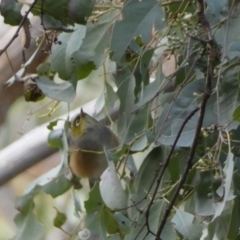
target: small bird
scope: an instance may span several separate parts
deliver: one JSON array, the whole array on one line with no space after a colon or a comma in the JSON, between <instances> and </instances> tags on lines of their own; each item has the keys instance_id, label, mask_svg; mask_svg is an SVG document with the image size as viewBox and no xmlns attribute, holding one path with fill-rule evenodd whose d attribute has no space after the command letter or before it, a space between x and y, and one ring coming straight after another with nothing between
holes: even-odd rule
<instances>
[{"instance_id":1,"label":"small bird","mask_svg":"<svg viewBox=\"0 0 240 240\"><path fill-rule=\"evenodd\" d=\"M71 132L70 148L69 167L75 177L82 178L89 178L90 182L95 180L99 178L108 165L106 157L104 152L104 148L109 149L113 149L119 146L119 142L117 136L107 127L102 124L98 121L86 113L81 109L81 112L74 117L71 122Z\"/></svg>"}]
</instances>

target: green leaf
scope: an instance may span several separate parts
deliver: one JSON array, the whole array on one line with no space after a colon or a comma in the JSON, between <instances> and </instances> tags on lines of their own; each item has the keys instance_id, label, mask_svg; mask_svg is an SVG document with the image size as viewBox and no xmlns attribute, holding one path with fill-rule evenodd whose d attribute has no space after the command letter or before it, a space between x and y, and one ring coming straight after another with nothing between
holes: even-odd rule
<instances>
[{"instance_id":1,"label":"green leaf","mask_svg":"<svg viewBox=\"0 0 240 240\"><path fill-rule=\"evenodd\" d=\"M190 213L179 210L178 209L172 219L173 224L174 222L175 227L178 231L185 239L198 240L199 240L202 234L202 226L200 225L194 225L193 223L194 219L194 215L190 214Z\"/></svg>"},{"instance_id":2,"label":"green leaf","mask_svg":"<svg viewBox=\"0 0 240 240\"><path fill-rule=\"evenodd\" d=\"M238 42L232 42L229 46L229 52L231 52L231 56L234 57L240 57L240 43Z\"/></svg>"},{"instance_id":3,"label":"green leaf","mask_svg":"<svg viewBox=\"0 0 240 240\"><path fill-rule=\"evenodd\" d=\"M129 204L132 205L132 201L135 202L136 202L140 201L141 202L137 205L139 210L140 209L145 206L148 202L149 204L150 199L146 198L147 191L149 190L149 189L151 185L153 190L156 186L156 182L155 180L153 186L152 184L154 179L157 173L156 172L160 165L162 160L164 160L165 156L164 148L162 147L157 147L152 150L147 156L144 160L136 176L135 177L133 188L131 190L131 194L129 198L131 201ZM134 219L137 215L139 218L139 211L135 208L129 208L128 210L130 219ZM163 187L164 183L164 180L162 180L160 185L159 188Z\"/></svg>"},{"instance_id":4,"label":"green leaf","mask_svg":"<svg viewBox=\"0 0 240 240\"><path fill-rule=\"evenodd\" d=\"M179 138L176 146L183 147L190 147L192 144L195 134L197 125L196 126L196 122L192 122L190 119L187 124L185 126ZM184 121L185 120L180 119L176 119L172 124L171 129L171 135L168 136L164 135L161 136L158 141L163 144L166 145L173 145L174 142L180 129L181 128Z\"/></svg>"},{"instance_id":5,"label":"green leaf","mask_svg":"<svg viewBox=\"0 0 240 240\"><path fill-rule=\"evenodd\" d=\"M114 214L110 212L107 208L104 208L101 214L102 214L102 218L106 226L107 232L110 234L115 234L119 232L119 228L118 224L115 219L114 216Z\"/></svg>"},{"instance_id":6,"label":"green leaf","mask_svg":"<svg viewBox=\"0 0 240 240\"><path fill-rule=\"evenodd\" d=\"M216 24L222 23L220 27L215 28L214 38L219 46L226 46L226 57L228 57L232 59L239 55L238 53L237 46L233 46L233 50L237 49L235 50L237 51L231 51L231 48L228 47L232 44L231 43L239 42L239 35L238 33L240 16L239 13L235 12L234 16L232 17L230 22L226 21L222 21L223 19L228 17L229 13L229 6L225 8L225 11L223 7L221 14L214 15L207 12L206 15L208 19L211 26L211 27L216 26ZM226 28L228 25L228 30L227 39L226 36ZM227 0L219 0L220 3ZM237 3L234 7L235 8L237 7ZM216 0L213 1L216 2Z\"/></svg>"},{"instance_id":7,"label":"green leaf","mask_svg":"<svg viewBox=\"0 0 240 240\"><path fill-rule=\"evenodd\" d=\"M84 202L84 204L87 214L90 214L98 211L99 212L102 208L104 204L103 203L100 192L99 187L99 182L96 182L94 186L91 190L89 194L89 198L88 200Z\"/></svg>"},{"instance_id":8,"label":"green leaf","mask_svg":"<svg viewBox=\"0 0 240 240\"><path fill-rule=\"evenodd\" d=\"M22 20L21 9L23 5L19 3L14 0L3 0L1 1L0 10L1 14L4 18L4 23L9 24L14 26L19 25L19 24L21 21Z\"/></svg>"},{"instance_id":9,"label":"green leaf","mask_svg":"<svg viewBox=\"0 0 240 240\"><path fill-rule=\"evenodd\" d=\"M218 239L227 239L228 229L230 221L230 214L232 210L232 205L230 204L228 204L228 206L226 210L218 217L213 221L206 226L208 227L204 230L203 231L203 235L201 238L201 239L206 240L211 240L215 238Z\"/></svg>"},{"instance_id":10,"label":"green leaf","mask_svg":"<svg viewBox=\"0 0 240 240\"><path fill-rule=\"evenodd\" d=\"M154 51L154 49L148 49L150 50L146 50L142 55L140 61L140 71L142 78L142 82L145 84L143 85L148 85L149 83L149 65L153 55Z\"/></svg>"},{"instance_id":11,"label":"green leaf","mask_svg":"<svg viewBox=\"0 0 240 240\"><path fill-rule=\"evenodd\" d=\"M134 111L140 108L152 100L154 96L158 93L160 89L163 89L163 84L164 76L162 73L161 69L159 69L156 74L156 77L154 81L143 87L142 91L138 94L138 103L136 103L134 110Z\"/></svg>"},{"instance_id":12,"label":"green leaf","mask_svg":"<svg viewBox=\"0 0 240 240\"><path fill-rule=\"evenodd\" d=\"M74 89L71 83L67 82L65 82L58 84L50 80L47 77L41 76L37 79L37 84L39 88L40 89L41 89L44 94L50 98L60 101L68 102L68 103L72 102L75 97L76 94Z\"/></svg>"},{"instance_id":13,"label":"green leaf","mask_svg":"<svg viewBox=\"0 0 240 240\"><path fill-rule=\"evenodd\" d=\"M232 118L235 122L236 121L240 122L240 105L238 105L235 109L232 115Z\"/></svg>"},{"instance_id":14,"label":"green leaf","mask_svg":"<svg viewBox=\"0 0 240 240\"><path fill-rule=\"evenodd\" d=\"M55 198L61 195L71 188L72 185L70 180L68 179L67 179L60 171L59 176L58 175L53 178L48 182L50 183L45 184L42 189L45 193L49 194L54 198Z\"/></svg>"},{"instance_id":15,"label":"green leaf","mask_svg":"<svg viewBox=\"0 0 240 240\"><path fill-rule=\"evenodd\" d=\"M61 229L62 225L67 221L67 217L65 213L60 212L57 208L55 208L57 212L57 213L54 219L54 226Z\"/></svg>"},{"instance_id":16,"label":"green leaf","mask_svg":"<svg viewBox=\"0 0 240 240\"><path fill-rule=\"evenodd\" d=\"M70 0L68 4L68 16L70 20L76 23L81 24L86 24L87 20L87 19L91 14L93 10L95 4L95 0Z\"/></svg>"},{"instance_id":17,"label":"green leaf","mask_svg":"<svg viewBox=\"0 0 240 240\"><path fill-rule=\"evenodd\" d=\"M130 232L131 228L131 221L124 215L120 212L115 212L113 215L114 218L116 222L117 222L120 229L121 233L126 234Z\"/></svg>"},{"instance_id":18,"label":"green leaf","mask_svg":"<svg viewBox=\"0 0 240 240\"><path fill-rule=\"evenodd\" d=\"M33 213L34 205L34 199L37 194L41 191L41 186L36 185L32 190L23 196L22 197L18 197L16 203L16 209L20 211L20 213L15 217L14 221L18 228L16 235L13 239L16 240L29 239L42 239L43 235L45 231L43 225L39 223Z\"/></svg>"},{"instance_id":19,"label":"green leaf","mask_svg":"<svg viewBox=\"0 0 240 240\"><path fill-rule=\"evenodd\" d=\"M35 15L41 16L42 13L47 14L52 17L59 20L65 25L69 24L73 24L73 22L71 21L69 21L68 14L67 9L68 11L68 0L60 0L56 1L48 0L38 0L33 9L32 12Z\"/></svg>"},{"instance_id":20,"label":"green leaf","mask_svg":"<svg viewBox=\"0 0 240 240\"><path fill-rule=\"evenodd\" d=\"M61 148L63 147L62 142L63 130L61 129L56 129L58 130L53 130L49 133L48 138L48 143L50 147L54 147Z\"/></svg>"},{"instance_id":21,"label":"green leaf","mask_svg":"<svg viewBox=\"0 0 240 240\"><path fill-rule=\"evenodd\" d=\"M37 74L40 75L46 75L48 76L51 71L51 66L49 62L46 62L42 63L38 66L36 70L37 70Z\"/></svg>"},{"instance_id":22,"label":"green leaf","mask_svg":"<svg viewBox=\"0 0 240 240\"><path fill-rule=\"evenodd\" d=\"M53 70L57 71L59 75L59 77L63 79L68 80L76 70L75 67L76 67L72 57L73 53L77 51L80 47L81 46L86 33L86 26L78 25L75 26L75 31L72 33L61 33L58 37L58 41L62 42L61 43L60 45L58 44L53 45L52 49L52 53L50 56L50 60Z\"/></svg>"},{"instance_id":23,"label":"green leaf","mask_svg":"<svg viewBox=\"0 0 240 240\"><path fill-rule=\"evenodd\" d=\"M133 139L141 134L143 134L147 128L148 122L149 113L149 109L146 107L144 107L136 112L136 113L130 115L131 117L125 130L125 134L122 137L121 141L127 143L129 142L133 140ZM144 138L140 148L142 150L148 145L147 140L148 139ZM135 147L136 149L136 144Z\"/></svg>"},{"instance_id":24,"label":"green leaf","mask_svg":"<svg viewBox=\"0 0 240 240\"><path fill-rule=\"evenodd\" d=\"M228 124L232 119L232 115L237 105L240 104L239 93L239 84L237 80L236 82L236 79L239 73L239 64L237 63L238 64L231 64L227 65L222 75L223 76L223 80L220 85L219 89L220 95L220 97L218 101L219 109L219 120L220 120L219 124L222 125ZM215 103L215 107L218 111L217 107L217 103ZM231 127L227 129L231 130Z\"/></svg>"},{"instance_id":25,"label":"green leaf","mask_svg":"<svg viewBox=\"0 0 240 240\"><path fill-rule=\"evenodd\" d=\"M53 121L49 123L47 127L49 130L53 130L53 129L57 124L59 120L55 120L57 121ZM50 141L51 141L51 140L50 139Z\"/></svg>"},{"instance_id":26,"label":"green leaf","mask_svg":"<svg viewBox=\"0 0 240 240\"><path fill-rule=\"evenodd\" d=\"M117 87L118 87L117 94L119 98L120 102L119 114L118 125L118 132L121 136L122 142L126 143L126 141L124 141L125 136L127 133L126 129L132 117L132 113L134 104L134 97L133 92L135 87L134 80L129 69L127 68L123 68L123 69L118 71L120 72L116 75L115 80Z\"/></svg>"},{"instance_id":27,"label":"green leaf","mask_svg":"<svg viewBox=\"0 0 240 240\"><path fill-rule=\"evenodd\" d=\"M225 207L228 201L232 200L234 197L232 193L232 188L231 190L232 183L234 166L233 155L231 152L228 152L227 158L225 162L225 165L223 171L225 178L223 183L218 190L217 193L220 197L223 196L223 197L220 201L216 203L214 208L215 212L212 221L218 217L221 216L222 213L225 209Z\"/></svg>"},{"instance_id":28,"label":"green leaf","mask_svg":"<svg viewBox=\"0 0 240 240\"><path fill-rule=\"evenodd\" d=\"M211 12L215 15L221 14L220 13L223 9L223 8L227 3L227 1L225 0L205 0L205 1L207 4Z\"/></svg>"},{"instance_id":29,"label":"green leaf","mask_svg":"<svg viewBox=\"0 0 240 240\"><path fill-rule=\"evenodd\" d=\"M149 82L149 66L152 56L154 52L154 49L149 49L142 53L141 58L140 56L140 61L137 67L135 67L134 76L135 76L136 86L134 92L136 98L135 102L139 101L138 100L137 94L138 95L140 91L142 96L145 94L141 91L144 91L145 86L148 86Z\"/></svg>"},{"instance_id":30,"label":"green leaf","mask_svg":"<svg viewBox=\"0 0 240 240\"><path fill-rule=\"evenodd\" d=\"M135 108L133 92L135 87L134 80L128 68L126 68L121 71L119 71L118 75L114 78L118 88L117 94L120 100L120 104L118 124L118 133L120 134L122 143L128 143L136 137L144 132L147 127L149 118L149 110L147 106L135 112L133 112Z\"/></svg>"},{"instance_id":31,"label":"green leaf","mask_svg":"<svg viewBox=\"0 0 240 240\"><path fill-rule=\"evenodd\" d=\"M169 145L171 145L175 139L177 132L184 120L192 111L196 109L200 103L202 98L202 91L204 84L204 80L200 79L189 83L182 91L173 103L171 103L173 97L172 93L167 93L161 96L165 96L168 95L169 99L159 96L160 104L165 104L157 121L155 127L155 131L157 136L161 136L158 140L163 142ZM184 133L181 137L184 142L178 141L179 146L189 146L191 145L194 133L198 120L198 111L188 122L185 127ZM217 122L217 115L214 110L214 106L216 102L216 95L213 94L209 99L206 109L205 114L203 125L208 127Z\"/></svg>"},{"instance_id":32,"label":"green leaf","mask_svg":"<svg viewBox=\"0 0 240 240\"><path fill-rule=\"evenodd\" d=\"M39 240L43 239L43 238L45 231L45 230L42 224L38 222L32 211L28 210L30 211L26 214L21 213L16 216L14 220L18 228L16 235L13 239L14 240L33 240L31 239Z\"/></svg>"},{"instance_id":33,"label":"green leaf","mask_svg":"<svg viewBox=\"0 0 240 240\"><path fill-rule=\"evenodd\" d=\"M100 187L100 191L102 199L106 206L112 210L114 210L121 209L126 207L127 200L126 195L123 189L113 162L111 161L109 162L108 163L108 167L103 173L101 176Z\"/></svg>"},{"instance_id":34,"label":"green leaf","mask_svg":"<svg viewBox=\"0 0 240 240\"><path fill-rule=\"evenodd\" d=\"M84 78L88 76L92 70L96 69L103 64L103 63L105 59L105 49L108 47L110 39L110 33L109 29L110 23L108 22L106 23L98 24L90 26L87 27L87 30L85 38L83 39L83 43L79 49L79 50L74 53L73 55L74 61L77 66L78 75L79 79L80 79Z\"/></svg>"},{"instance_id":35,"label":"green leaf","mask_svg":"<svg viewBox=\"0 0 240 240\"><path fill-rule=\"evenodd\" d=\"M195 198L195 210L198 215L203 216L209 216L214 214L214 199L213 197L209 197L209 195L213 195L213 193L211 187L212 187L213 175L212 171L201 171L200 174L199 184L196 186L195 190L196 190L194 194Z\"/></svg>"},{"instance_id":36,"label":"green leaf","mask_svg":"<svg viewBox=\"0 0 240 240\"><path fill-rule=\"evenodd\" d=\"M27 214L28 210L33 208L34 205L33 200L36 195L40 192L41 188L41 186L37 185L36 184L35 188L31 189L31 191L30 191L22 197L18 197L16 200L16 206L15 206L17 210L24 214Z\"/></svg>"},{"instance_id":37,"label":"green leaf","mask_svg":"<svg viewBox=\"0 0 240 240\"><path fill-rule=\"evenodd\" d=\"M149 145L149 143L147 138L144 134L143 136L139 138L135 141L131 147L131 151L134 152L140 152L146 150L146 149Z\"/></svg>"},{"instance_id":38,"label":"green leaf","mask_svg":"<svg viewBox=\"0 0 240 240\"><path fill-rule=\"evenodd\" d=\"M42 18L43 25L46 30L53 30L69 32L73 32L74 30L71 28L66 27L68 26L64 26L60 20L56 19L53 17L47 14L43 14L41 18ZM60 42L56 41L55 44L61 44Z\"/></svg>"},{"instance_id":39,"label":"green leaf","mask_svg":"<svg viewBox=\"0 0 240 240\"><path fill-rule=\"evenodd\" d=\"M80 203L80 199L78 194L77 192L79 191L72 190L71 193L72 193L71 195L73 199L74 207L76 216L80 218L80 213L82 212L82 208Z\"/></svg>"},{"instance_id":40,"label":"green leaf","mask_svg":"<svg viewBox=\"0 0 240 240\"><path fill-rule=\"evenodd\" d=\"M102 201L99 189L99 182L96 182L94 186L91 190L89 194L89 198L88 200L84 202L84 204L87 214L85 222L85 227L90 231L91 235L96 237L99 239L105 239L107 234L106 226L103 220L102 210L103 212L104 210L104 204Z\"/></svg>"},{"instance_id":41,"label":"green leaf","mask_svg":"<svg viewBox=\"0 0 240 240\"><path fill-rule=\"evenodd\" d=\"M127 240L131 240L135 238L138 239L144 239L144 238L148 232L148 237L147 239L151 240L155 240L157 237L149 233L145 225L144 229L143 227L146 223L146 219L145 214L141 213L139 213L139 215L137 219L137 221L134 225L134 228L132 225L130 234L127 235L125 239ZM162 200L159 201L155 203L154 203L150 210L149 215L148 223L152 232L156 233L159 226L160 221L165 211L166 206L166 202ZM161 234L161 239L168 240L177 240L177 236L173 228L171 222L167 221ZM135 237L138 236L137 238Z\"/></svg>"},{"instance_id":42,"label":"green leaf","mask_svg":"<svg viewBox=\"0 0 240 240\"><path fill-rule=\"evenodd\" d=\"M125 3L122 12L123 20L116 22L114 28L111 41L111 49L114 53L112 59L117 62L119 62L130 43L135 37L140 36L144 43L148 43L152 37L152 33L153 27L156 31L156 29L163 29L164 25L162 21L164 17L164 13L159 2L155 0L142 1L140 2L137 0L130 0Z\"/></svg>"},{"instance_id":43,"label":"green leaf","mask_svg":"<svg viewBox=\"0 0 240 240\"><path fill-rule=\"evenodd\" d=\"M231 215L230 218L228 233L227 239L237 239L238 232L240 223L239 218L239 208L240 204L239 200L239 196L234 199Z\"/></svg>"}]
</instances>

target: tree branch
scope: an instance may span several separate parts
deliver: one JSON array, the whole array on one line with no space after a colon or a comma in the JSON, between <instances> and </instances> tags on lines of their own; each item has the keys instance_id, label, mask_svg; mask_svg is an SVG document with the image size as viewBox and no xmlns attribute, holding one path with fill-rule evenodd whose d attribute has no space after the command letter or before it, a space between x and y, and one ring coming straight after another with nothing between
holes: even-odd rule
<instances>
[{"instance_id":1,"label":"tree branch","mask_svg":"<svg viewBox=\"0 0 240 240\"><path fill-rule=\"evenodd\" d=\"M27 11L26 12L21 21L19 24L19 25L15 33L10 40L2 50L0 50L0 56L5 52L12 43L18 36L20 31L26 20L29 14L37 2L39 0L34 0L34 1Z\"/></svg>"},{"instance_id":2,"label":"tree branch","mask_svg":"<svg viewBox=\"0 0 240 240\"><path fill-rule=\"evenodd\" d=\"M214 53L213 38L212 38L210 26L205 16L204 11L204 0L197 0L198 8L198 17L207 37L207 41L206 46L208 51L207 62L207 70L205 86L203 97L200 108L200 113L197 126L193 143L187 160L187 164L178 185L168 206L160 223L160 225L156 234L156 239L159 239L168 217L173 206L185 181L192 166L192 163L198 143L204 118L205 111L208 100L211 94L212 88L213 69Z\"/></svg>"}]
</instances>

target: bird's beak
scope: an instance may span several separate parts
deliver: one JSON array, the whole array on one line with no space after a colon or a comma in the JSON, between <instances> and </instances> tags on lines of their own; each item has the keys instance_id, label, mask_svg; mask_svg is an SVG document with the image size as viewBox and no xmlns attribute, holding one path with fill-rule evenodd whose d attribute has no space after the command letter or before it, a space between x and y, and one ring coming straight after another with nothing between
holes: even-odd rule
<instances>
[{"instance_id":1,"label":"bird's beak","mask_svg":"<svg viewBox=\"0 0 240 240\"><path fill-rule=\"evenodd\" d=\"M85 114L82 108L81 107L80 117L83 117Z\"/></svg>"}]
</instances>

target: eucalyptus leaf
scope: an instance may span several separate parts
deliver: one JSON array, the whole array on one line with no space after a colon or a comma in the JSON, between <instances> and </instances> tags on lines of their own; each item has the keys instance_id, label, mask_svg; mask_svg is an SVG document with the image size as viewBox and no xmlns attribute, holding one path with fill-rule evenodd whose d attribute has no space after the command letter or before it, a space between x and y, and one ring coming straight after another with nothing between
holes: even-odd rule
<instances>
[{"instance_id":1,"label":"eucalyptus leaf","mask_svg":"<svg viewBox=\"0 0 240 240\"><path fill-rule=\"evenodd\" d=\"M61 44L57 44L53 45L52 49L52 53L50 57L50 61L53 69L58 72L58 73L60 77L61 78L65 80L69 80L76 70L76 68L75 70L76 64L75 64L72 56L81 46L87 30L86 26L79 25L75 25L74 32L72 33L62 33L57 37L58 42L61 42Z\"/></svg>"},{"instance_id":2,"label":"eucalyptus leaf","mask_svg":"<svg viewBox=\"0 0 240 240\"><path fill-rule=\"evenodd\" d=\"M196 124L196 123L189 120L187 124L185 126L181 134L179 140L178 138L177 145L175 146L184 147L190 147L192 144L195 134L197 125ZM176 119L172 124L171 129L171 135L167 136L166 135L162 135L158 141L163 144L166 145L173 145L174 142L177 136L179 131L181 128L183 124L184 120L180 119Z\"/></svg>"},{"instance_id":3,"label":"eucalyptus leaf","mask_svg":"<svg viewBox=\"0 0 240 240\"><path fill-rule=\"evenodd\" d=\"M229 46L229 51L231 52L231 56L234 57L240 57L240 43L238 42L232 42Z\"/></svg>"},{"instance_id":4,"label":"eucalyptus leaf","mask_svg":"<svg viewBox=\"0 0 240 240\"><path fill-rule=\"evenodd\" d=\"M161 7L161 4L155 0L151 0L139 2L138 0L131 0L126 2L125 3L122 12L124 18L120 21L116 22L113 31L111 42L111 49L114 53L112 59L119 62L131 41L138 36L142 38L144 43L148 43L151 40L153 25L155 29L160 29L164 27L162 20L164 17L164 13Z\"/></svg>"},{"instance_id":5,"label":"eucalyptus leaf","mask_svg":"<svg viewBox=\"0 0 240 240\"><path fill-rule=\"evenodd\" d=\"M43 225L37 220L32 211L30 211L25 215L21 213L16 216L14 220L16 224L18 227L18 229L14 238L11 239L15 240L31 240L33 239L40 240L43 238L45 231L45 229Z\"/></svg>"},{"instance_id":6,"label":"eucalyptus leaf","mask_svg":"<svg viewBox=\"0 0 240 240\"><path fill-rule=\"evenodd\" d=\"M106 206L112 210L114 210L121 209L126 207L127 200L126 195L121 185L121 183L119 179L114 165L112 161L108 163L108 167L103 173L101 176L100 186L100 191L102 199Z\"/></svg>"},{"instance_id":7,"label":"eucalyptus leaf","mask_svg":"<svg viewBox=\"0 0 240 240\"><path fill-rule=\"evenodd\" d=\"M14 0L2 0L0 6L0 10L1 14L4 18L4 23L9 24L14 26L18 25L21 21L22 20L21 9L23 5L22 4L17 2Z\"/></svg>"},{"instance_id":8,"label":"eucalyptus leaf","mask_svg":"<svg viewBox=\"0 0 240 240\"><path fill-rule=\"evenodd\" d=\"M93 10L95 4L95 0L71 0L69 1L68 10L68 17L74 22L80 24L86 24L87 20L87 19L91 14Z\"/></svg>"},{"instance_id":9,"label":"eucalyptus leaf","mask_svg":"<svg viewBox=\"0 0 240 240\"><path fill-rule=\"evenodd\" d=\"M199 240L202 234L202 226L200 225L193 225L194 215L191 214L180 210L177 210L175 215L173 216L172 221L173 222L175 227L181 234L185 239L190 240Z\"/></svg>"},{"instance_id":10,"label":"eucalyptus leaf","mask_svg":"<svg viewBox=\"0 0 240 240\"><path fill-rule=\"evenodd\" d=\"M58 20L59 20L65 25L69 24L73 24L73 23L68 17L68 11L67 13L68 5L69 0L62 0L54 1L54 2L50 0L38 0L35 5L32 11L33 14L39 16L43 13L47 14Z\"/></svg>"},{"instance_id":11,"label":"eucalyptus leaf","mask_svg":"<svg viewBox=\"0 0 240 240\"><path fill-rule=\"evenodd\" d=\"M55 208L57 212L57 213L54 219L54 226L61 229L62 225L67 221L67 217L65 213L60 212L57 208Z\"/></svg>"},{"instance_id":12,"label":"eucalyptus leaf","mask_svg":"<svg viewBox=\"0 0 240 240\"><path fill-rule=\"evenodd\" d=\"M48 138L48 142L50 147L54 147L61 148L63 147L62 142L63 131L60 129L55 129L57 130L53 130L49 133Z\"/></svg>"},{"instance_id":13,"label":"eucalyptus leaf","mask_svg":"<svg viewBox=\"0 0 240 240\"><path fill-rule=\"evenodd\" d=\"M205 1L207 4L210 10L213 14L220 14L220 13L225 5L227 4L227 1L225 0L205 0Z\"/></svg>"},{"instance_id":14,"label":"eucalyptus leaf","mask_svg":"<svg viewBox=\"0 0 240 240\"><path fill-rule=\"evenodd\" d=\"M58 84L50 80L47 77L41 76L37 79L37 84L39 88L40 89L41 89L44 94L49 97L58 101L62 101L70 103L71 102L72 102L75 97L76 94L74 89L71 83L67 82L60 83Z\"/></svg>"},{"instance_id":15,"label":"eucalyptus leaf","mask_svg":"<svg viewBox=\"0 0 240 240\"><path fill-rule=\"evenodd\" d=\"M225 175L226 176L222 186L224 190L222 190L221 194L223 195L223 199L215 204L214 203L214 208L215 212L214 216L212 220L213 221L218 217L221 215L225 208L227 201L232 200L232 198L229 199L229 195L232 194L231 191L232 182L234 166L233 158L233 154L230 152L228 152L227 158L225 162L225 166L223 170L223 171Z\"/></svg>"}]
</instances>

